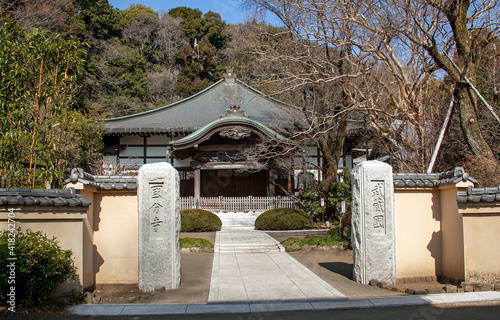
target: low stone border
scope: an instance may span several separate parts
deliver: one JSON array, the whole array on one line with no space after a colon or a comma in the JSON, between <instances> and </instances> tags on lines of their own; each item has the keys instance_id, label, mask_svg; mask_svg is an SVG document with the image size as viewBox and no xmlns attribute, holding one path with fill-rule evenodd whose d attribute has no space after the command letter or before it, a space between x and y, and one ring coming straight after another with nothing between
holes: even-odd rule
<instances>
[{"instance_id":1,"label":"low stone border","mask_svg":"<svg viewBox=\"0 0 500 320\"><path fill-rule=\"evenodd\" d=\"M495 291L500 291L500 283L493 284L470 282L461 282L461 285L445 284L439 288L431 288L419 290L415 289L410 286L402 290L394 286L390 286L385 283L375 280L371 280L368 285L393 291L397 291L412 295L429 294L454 293L474 292ZM409 284L411 283L420 284L428 282L431 283L437 281L437 277L430 276L432 277L421 277L401 279L397 279L397 285L400 287L402 283Z\"/></svg>"},{"instance_id":2,"label":"low stone border","mask_svg":"<svg viewBox=\"0 0 500 320\"><path fill-rule=\"evenodd\" d=\"M153 292L144 292L140 291L137 284L106 284L104 285L98 285L96 289L92 292L84 292L83 297L84 303L89 304L112 304L121 303L125 304L137 302L148 298L159 292L166 291L163 289L158 289Z\"/></svg>"},{"instance_id":3,"label":"low stone border","mask_svg":"<svg viewBox=\"0 0 500 320\"><path fill-rule=\"evenodd\" d=\"M460 286L457 288L463 288L464 292L471 292L490 291L500 291L500 283L490 284L492 283L488 283L468 282L462 282Z\"/></svg>"},{"instance_id":4,"label":"low stone border","mask_svg":"<svg viewBox=\"0 0 500 320\"><path fill-rule=\"evenodd\" d=\"M299 251L318 251L339 250L343 250L345 249L343 245L320 246L311 246L307 245L303 246L295 245L288 245L284 246L286 250Z\"/></svg>"},{"instance_id":5,"label":"low stone border","mask_svg":"<svg viewBox=\"0 0 500 320\"><path fill-rule=\"evenodd\" d=\"M128 303L132 303L137 302L152 296L152 294L148 293L142 293L138 295L126 297L113 295L111 296L103 296L98 292L85 292L84 295L84 302L87 304L109 304L122 303L120 304Z\"/></svg>"},{"instance_id":6,"label":"low stone border","mask_svg":"<svg viewBox=\"0 0 500 320\"><path fill-rule=\"evenodd\" d=\"M428 276L424 277L416 277L400 278L396 280L396 282L399 286L399 284L408 283L413 283L432 282L436 282L438 281L438 277L436 276Z\"/></svg>"}]
</instances>

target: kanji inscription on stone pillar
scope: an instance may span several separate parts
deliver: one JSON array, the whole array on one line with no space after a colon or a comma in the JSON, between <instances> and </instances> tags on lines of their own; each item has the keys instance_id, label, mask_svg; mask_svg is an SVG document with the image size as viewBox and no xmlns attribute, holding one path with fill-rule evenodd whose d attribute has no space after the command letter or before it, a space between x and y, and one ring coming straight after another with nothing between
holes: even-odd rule
<instances>
[{"instance_id":1,"label":"kanji inscription on stone pillar","mask_svg":"<svg viewBox=\"0 0 500 320\"><path fill-rule=\"evenodd\" d=\"M156 163L142 166L139 171L137 193L138 197L139 231L139 276L138 281L140 290L148 292L158 289L174 289L180 287L180 250L179 246L180 218L179 178L176 170L169 163Z\"/></svg>"},{"instance_id":2,"label":"kanji inscription on stone pillar","mask_svg":"<svg viewBox=\"0 0 500 320\"><path fill-rule=\"evenodd\" d=\"M394 198L392 168L388 164L377 161L366 161L352 169L352 227L351 238L353 247L354 263L353 277L355 281L366 284L371 280L377 280L391 285L395 284L396 276L395 236L394 225Z\"/></svg>"}]
</instances>

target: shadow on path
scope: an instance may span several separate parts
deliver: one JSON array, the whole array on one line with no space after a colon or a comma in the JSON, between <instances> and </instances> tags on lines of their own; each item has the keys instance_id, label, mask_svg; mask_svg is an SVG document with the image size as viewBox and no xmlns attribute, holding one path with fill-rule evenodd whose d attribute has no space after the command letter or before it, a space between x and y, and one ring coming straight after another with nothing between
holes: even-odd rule
<instances>
[{"instance_id":1,"label":"shadow on path","mask_svg":"<svg viewBox=\"0 0 500 320\"><path fill-rule=\"evenodd\" d=\"M345 277L349 279L349 280L353 280L353 265L352 263L338 262L322 262L324 263L319 263L320 266L328 270L329 271L336 273Z\"/></svg>"}]
</instances>

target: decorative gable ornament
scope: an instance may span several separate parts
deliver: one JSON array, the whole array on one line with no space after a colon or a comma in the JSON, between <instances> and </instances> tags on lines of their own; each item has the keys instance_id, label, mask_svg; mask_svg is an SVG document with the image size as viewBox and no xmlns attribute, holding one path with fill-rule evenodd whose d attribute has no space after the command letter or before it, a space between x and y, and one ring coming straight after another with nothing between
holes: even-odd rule
<instances>
[{"instance_id":1,"label":"decorative gable ornament","mask_svg":"<svg viewBox=\"0 0 500 320\"><path fill-rule=\"evenodd\" d=\"M250 136L251 134L251 130L247 129L227 129L220 131L219 134L221 137L228 138L236 140L238 139L242 139Z\"/></svg>"},{"instance_id":2,"label":"decorative gable ornament","mask_svg":"<svg viewBox=\"0 0 500 320\"><path fill-rule=\"evenodd\" d=\"M231 107L225 110L225 115L223 116L221 116L221 118L226 117L247 117L244 110L240 109L240 106L231 106Z\"/></svg>"}]
</instances>

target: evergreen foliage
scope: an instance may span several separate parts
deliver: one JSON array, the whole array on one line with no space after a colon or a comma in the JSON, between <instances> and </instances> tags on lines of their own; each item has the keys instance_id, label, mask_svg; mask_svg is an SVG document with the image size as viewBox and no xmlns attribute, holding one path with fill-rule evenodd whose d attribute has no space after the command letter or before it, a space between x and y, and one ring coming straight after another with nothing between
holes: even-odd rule
<instances>
[{"instance_id":1,"label":"evergreen foliage","mask_svg":"<svg viewBox=\"0 0 500 320\"><path fill-rule=\"evenodd\" d=\"M151 7L140 4L133 4L128 8L126 9L121 11L121 14L126 24L130 24L133 20L139 16L147 15L158 20L158 13L155 11L151 9Z\"/></svg>"},{"instance_id":2,"label":"evergreen foliage","mask_svg":"<svg viewBox=\"0 0 500 320\"><path fill-rule=\"evenodd\" d=\"M38 29L27 30L5 21L0 29L0 132L0 187L44 187L48 184L58 185L71 167L82 166L87 168L97 155L101 140L101 131L88 112L78 110L76 101L85 53L82 49L82 43L77 39L72 37L65 39L60 35L52 36Z\"/></svg>"},{"instance_id":3,"label":"evergreen foliage","mask_svg":"<svg viewBox=\"0 0 500 320\"><path fill-rule=\"evenodd\" d=\"M15 242L8 242L12 237L11 231L5 229L0 235L0 260L2 263L0 266L0 298L3 304L8 299L7 295L10 291L10 286L15 285L16 291L16 299L19 304L27 306L37 305L49 299L54 290L67 279L76 279L76 268L72 256L71 250L65 250L61 249L55 237L50 239L40 231L34 232L30 230L22 231L19 228L15 233ZM15 264L15 284L9 281L10 269L7 258L16 257Z\"/></svg>"},{"instance_id":4,"label":"evergreen foliage","mask_svg":"<svg viewBox=\"0 0 500 320\"><path fill-rule=\"evenodd\" d=\"M124 27L125 21L118 10L109 5L108 0L75 0L74 2L79 13L78 18L82 26L82 30L87 38L91 37L94 39L108 40L114 37L120 37Z\"/></svg>"},{"instance_id":5,"label":"evergreen foliage","mask_svg":"<svg viewBox=\"0 0 500 320\"><path fill-rule=\"evenodd\" d=\"M181 232L197 232L218 231L221 229L222 223L219 217L212 213L208 211L200 209L187 209L180 212L181 216Z\"/></svg>"},{"instance_id":6,"label":"evergreen foliage","mask_svg":"<svg viewBox=\"0 0 500 320\"><path fill-rule=\"evenodd\" d=\"M323 203L322 205L321 186L317 183L311 183L304 189L300 191L299 196L302 204L307 212L308 212L318 220L323 219L335 221L340 217L341 210L340 206L342 201L345 201L346 207L346 211L349 211L351 196L351 179L349 170L345 169L339 175L337 180L331 183L327 191L327 196L325 200L323 197Z\"/></svg>"},{"instance_id":7,"label":"evergreen foliage","mask_svg":"<svg viewBox=\"0 0 500 320\"><path fill-rule=\"evenodd\" d=\"M263 213L256 219L255 223L255 227L260 230L295 230L312 229L313 225L313 220L308 214L301 210L289 208L278 208L269 210Z\"/></svg>"},{"instance_id":8,"label":"evergreen foliage","mask_svg":"<svg viewBox=\"0 0 500 320\"><path fill-rule=\"evenodd\" d=\"M189 39L189 44L186 44L176 55L175 62L181 69L176 83L175 92L182 97L186 97L194 94L204 89L216 81L222 78L227 64L222 61L219 52L224 46L230 37L224 32L226 25L219 14L210 11L203 15L201 11L197 9L192 9L185 7L178 7L169 11L169 14L174 17L180 17L182 20L180 25Z\"/></svg>"}]
</instances>

